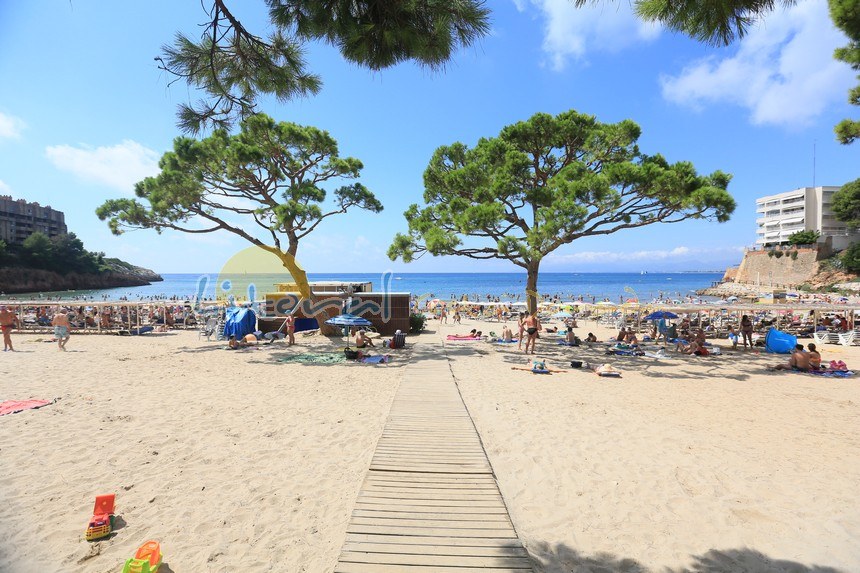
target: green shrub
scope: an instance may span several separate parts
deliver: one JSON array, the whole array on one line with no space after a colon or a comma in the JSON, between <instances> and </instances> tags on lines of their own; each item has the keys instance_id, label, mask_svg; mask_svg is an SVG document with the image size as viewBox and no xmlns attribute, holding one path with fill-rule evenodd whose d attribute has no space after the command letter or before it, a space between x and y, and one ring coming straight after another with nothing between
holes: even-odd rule
<instances>
[{"instance_id":1,"label":"green shrub","mask_svg":"<svg viewBox=\"0 0 860 573\"><path fill-rule=\"evenodd\" d=\"M788 237L789 244L796 245L812 245L816 243L820 237L820 233L818 231L810 230L805 230L794 233Z\"/></svg>"},{"instance_id":2,"label":"green shrub","mask_svg":"<svg viewBox=\"0 0 860 573\"><path fill-rule=\"evenodd\" d=\"M769 251L768 252L768 257L774 257L774 255L775 251L771 250Z\"/></svg>"},{"instance_id":3,"label":"green shrub","mask_svg":"<svg viewBox=\"0 0 860 573\"><path fill-rule=\"evenodd\" d=\"M420 333L423 329L426 321L426 317L424 314L416 313L411 313L409 319L410 317L410 333L416 334Z\"/></svg>"},{"instance_id":4,"label":"green shrub","mask_svg":"<svg viewBox=\"0 0 860 573\"><path fill-rule=\"evenodd\" d=\"M796 260L798 256L798 251L791 251L790 255L792 260Z\"/></svg>"},{"instance_id":5,"label":"green shrub","mask_svg":"<svg viewBox=\"0 0 860 573\"><path fill-rule=\"evenodd\" d=\"M855 243L842 252L840 258L843 268L855 272L860 272L860 243Z\"/></svg>"},{"instance_id":6,"label":"green shrub","mask_svg":"<svg viewBox=\"0 0 860 573\"><path fill-rule=\"evenodd\" d=\"M775 251L774 254L774 256L778 259L782 257L784 255L783 251Z\"/></svg>"}]
</instances>

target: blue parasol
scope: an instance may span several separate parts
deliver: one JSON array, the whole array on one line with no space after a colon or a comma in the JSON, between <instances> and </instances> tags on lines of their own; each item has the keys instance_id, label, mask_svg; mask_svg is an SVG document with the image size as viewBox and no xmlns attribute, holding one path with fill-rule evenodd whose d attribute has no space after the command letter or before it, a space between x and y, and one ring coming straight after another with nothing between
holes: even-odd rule
<instances>
[{"instance_id":1,"label":"blue parasol","mask_svg":"<svg viewBox=\"0 0 860 573\"><path fill-rule=\"evenodd\" d=\"M346 343L348 349L349 347L349 328L355 326L369 326L373 324L370 321L364 318L354 315L348 313L344 313L325 321L325 323L334 326L342 326L344 329L344 336L347 338Z\"/></svg>"},{"instance_id":2,"label":"blue parasol","mask_svg":"<svg viewBox=\"0 0 860 573\"><path fill-rule=\"evenodd\" d=\"M644 317L644 320L674 319L678 319L678 315L668 311L656 311Z\"/></svg>"},{"instance_id":3,"label":"blue parasol","mask_svg":"<svg viewBox=\"0 0 860 573\"><path fill-rule=\"evenodd\" d=\"M353 326L369 326L373 324L370 321L361 317L347 313L328 319L324 323L334 326L352 327Z\"/></svg>"}]
</instances>

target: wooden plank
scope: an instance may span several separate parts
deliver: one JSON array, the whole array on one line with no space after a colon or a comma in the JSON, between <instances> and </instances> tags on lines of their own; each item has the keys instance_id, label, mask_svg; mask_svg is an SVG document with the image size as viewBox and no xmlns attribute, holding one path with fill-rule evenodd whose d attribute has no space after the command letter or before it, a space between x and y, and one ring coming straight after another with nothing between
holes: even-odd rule
<instances>
[{"instance_id":1,"label":"wooden plank","mask_svg":"<svg viewBox=\"0 0 860 573\"><path fill-rule=\"evenodd\" d=\"M458 491L437 493L418 490L414 492L396 492L376 491L360 492L361 498L370 497L379 499L422 500L439 500L487 502L493 502L501 504L502 498L498 492L493 492L489 494L483 493L478 494Z\"/></svg>"},{"instance_id":2,"label":"wooden plank","mask_svg":"<svg viewBox=\"0 0 860 573\"><path fill-rule=\"evenodd\" d=\"M397 481L393 482L373 481L366 481L363 488L368 491L382 489L397 489L401 488L412 489L421 489L425 488L440 489L453 489L486 490L497 491L493 484L467 483L460 483L456 482L452 483L416 482Z\"/></svg>"},{"instance_id":3,"label":"wooden plank","mask_svg":"<svg viewBox=\"0 0 860 573\"><path fill-rule=\"evenodd\" d=\"M360 495L357 501L358 504L390 507L403 506L438 507L471 507L476 509L489 508L505 508L498 500L487 500L483 501L475 500L443 500L437 499L431 500L415 499L393 498L384 498L364 495Z\"/></svg>"},{"instance_id":4,"label":"wooden plank","mask_svg":"<svg viewBox=\"0 0 860 573\"><path fill-rule=\"evenodd\" d=\"M466 556L429 555L407 554L369 553L354 551L343 551L340 558L340 563L364 563L410 565L420 565L448 567L478 567L485 568L489 567L528 568L530 564L527 557Z\"/></svg>"},{"instance_id":5,"label":"wooden plank","mask_svg":"<svg viewBox=\"0 0 860 573\"><path fill-rule=\"evenodd\" d=\"M499 495L498 491L494 489L478 488L468 488L464 487L456 488L439 488L431 487L415 488L393 487L366 487L362 490L369 494L375 492L381 492L397 494L405 494L405 496L424 495L439 495L445 497L449 495L463 495L471 497L490 497L494 499L498 499Z\"/></svg>"},{"instance_id":6,"label":"wooden plank","mask_svg":"<svg viewBox=\"0 0 860 573\"><path fill-rule=\"evenodd\" d=\"M479 530L498 530L511 531L512 527L509 520L501 521L469 521L445 519L436 520L423 517L416 519L381 517L375 517L353 516L350 522L354 525L368 525L384 527L417 528Z\"/></svg>"},{"instance_id":7,"label":"wooden plank","mask_svg":"<svg viewBox=\"0 0 860 573\"><path fill-rule=\"evenodd\" d=\"M355 542L347 541L343 547L343 551L359 551L377 553L391 553L433 555L466 556L511 557L527 557L528 555L525 549L518 547L464 546L420 545L401 543L385 543Z\"/></svg>"},{"instance_id":8,"label":"wooden plank","mask_svg":"<svg viewBox=\"0 0 860 573\"><path fill-rule=\"evenodd\" d=\"M346 542L367 543L392 543L425 546L472 547L498 547L521 548L522 544L518 538L512 536L505 538L458 538L415 535L381 534L353 533L347 532Z\"/></svg>"},{"instance_id":9,"label":"wooden plank","mask_svg":"<svg viewBox=\"0 0 860 573\"><path fill-rule=\"evenodd\" d=\"M467 567L454 569L446 566L415 566L380 564L356 563L338 563L333 573L520 573L531 570L531 568L503 568Z\"/></svg>"},{"instance_id":10,"label":"wooden plank","mask_svg":"<svg viewBox=\"0 0 860 573\"><path fill-rule=\"evenodd\" d=\"M495 481L492 476L488 475L482 476L459 476L447 474L440 474L436 475L430 474L387 472L381 472L371 471L366 478L365 483L411 483L420 484L427 483L450 484L473 484L488 485L492 487L496 487Z\"/></svg>"},{"instance_id":11,"label":"wooden plank","mask_svg":"<svg viewBox=\"0 0 860 573\"><path fill-rule=\"evenodd\" d=\"M505 508L500 505L492 507L475 507L467 505L455 506L435 506L405 505L371 504L358 502L354 509L354 513L357 511L383 511L393 513L405 513L410 514L433 513L442 515L446 514L451 515L459 515L466 517L474 514L483 516L494 515L500 515L507 516L507 512Z\"/></svg>"},{"instance_id":12,"label":"wooden plank","mask_svg":"<svg viewBox=\"0 0 860 573\"><path fill-rule=\"evenodd\" d=\"M396 511L388 509L365 509L355 508L352 513L353 517L376 518L404 519L449 520L459 521L482 522L502 522L510 524L510 521L507 515L503 513L463 513L458 511L450 512L427 512L405 511Z\"/></svg>"},{"instance_id":13,"label":"wooden plank","mask_svg":"<svg viewBox=\"0 0 860 573\"><path fill-rule=\"evenodd\" d=\"M357 533L414 535L423 536L473 538L511 538L514 534L513 529L475 529L416 527L407 528L396 526L386 525L354 524L350 523L347 528L347 533Z\"/></svg>"}]
</instances>

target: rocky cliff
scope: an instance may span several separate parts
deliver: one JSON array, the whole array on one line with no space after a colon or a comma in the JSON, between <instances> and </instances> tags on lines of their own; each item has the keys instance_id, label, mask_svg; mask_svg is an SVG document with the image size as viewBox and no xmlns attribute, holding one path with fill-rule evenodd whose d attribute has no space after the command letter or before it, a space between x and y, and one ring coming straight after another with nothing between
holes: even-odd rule
<instances>
[{"instance_id":1,"label":"rocky cliff","mask_svg":"<svg viewBox=\"0 0 860 573\"><path fill-rule=\"evenodd\" d=\"M19 293L112 288L116 287L143 286L147 285L154 281L162 281L162 277L150 270L122 263L130 268L121 267L97 274L67 273L63 274L39 269L31 269L16 267L8 267L0 268L0 293L10 294ZM116 267L108 265L112 269Z\"/></svg>"}]
</instances>

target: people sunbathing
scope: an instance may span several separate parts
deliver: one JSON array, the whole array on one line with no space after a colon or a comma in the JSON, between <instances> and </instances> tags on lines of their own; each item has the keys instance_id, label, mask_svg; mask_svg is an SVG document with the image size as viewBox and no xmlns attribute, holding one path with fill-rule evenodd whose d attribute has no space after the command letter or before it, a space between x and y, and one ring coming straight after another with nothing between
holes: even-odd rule
<instances>
[{"instance_id":1,"label":"people sunbathing","mask_svg":"<svg viewBox=\"0 0 860 573\"><path fill-rule=\"evenodd\" d=\"M504 325L502 330L501 339L505 342L512 342L513 340L513 334L511 329L506 325Z\"/></svg>"},{"instance_id":2,"label":"people sunbathing","mask_svg":"<svg viewBox=\"0 0 860 573\"><path fill-rule=\"evenodd\" d=\"M773 370L793 370L803 372L807 372L812 369L810 357L810 354L805 352L803 344L797 344L792 352L788 362L786 363L777 365L771 368ZM819 365L820 363L820 354L819 356Z\"/></svg>"}]
</instances>

